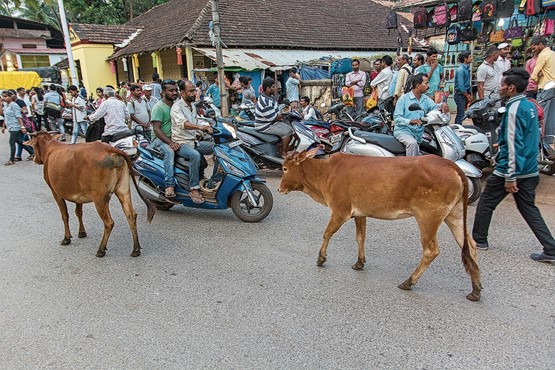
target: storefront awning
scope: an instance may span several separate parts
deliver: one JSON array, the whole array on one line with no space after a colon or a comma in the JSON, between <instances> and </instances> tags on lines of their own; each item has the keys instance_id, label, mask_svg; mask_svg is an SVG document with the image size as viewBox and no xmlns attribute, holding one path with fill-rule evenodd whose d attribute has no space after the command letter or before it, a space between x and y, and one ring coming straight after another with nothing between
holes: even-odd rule
<instances>
[{"instance_id":1,"label":"storefront awning","mask_svg":"<svg viewBox=\"0 0 555 370\"><path fill-rule=\"evenodd\" d=\"M298 64L317 65L326 65L335 59L359 57L360 58L371 57L384 54L381 52L345 51L307 50L289 50L267 49L223 49L223 59L225 67L240 67L248 71L269 69L274 70L278 70L287 69ZM212 60L216 60L216 53L214 48L193 48Z\"/></svg>"}]
</instances>

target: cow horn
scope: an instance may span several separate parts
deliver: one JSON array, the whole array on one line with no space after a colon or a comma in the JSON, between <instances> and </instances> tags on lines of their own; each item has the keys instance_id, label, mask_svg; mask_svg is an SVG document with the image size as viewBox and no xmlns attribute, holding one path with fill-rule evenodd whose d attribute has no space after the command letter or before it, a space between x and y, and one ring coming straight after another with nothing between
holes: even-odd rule
<instances>
[{"instance_id":1,"label":"cow horn","mask_svg":"<svg viewBox=\"0 0 555 370\"><path fill-rule=\"evenodd\" d=\"M27 135L31 137L36 137L38 133L36 132L32 132L34 133L28 133Z\"/></svg>"}]
</instances>

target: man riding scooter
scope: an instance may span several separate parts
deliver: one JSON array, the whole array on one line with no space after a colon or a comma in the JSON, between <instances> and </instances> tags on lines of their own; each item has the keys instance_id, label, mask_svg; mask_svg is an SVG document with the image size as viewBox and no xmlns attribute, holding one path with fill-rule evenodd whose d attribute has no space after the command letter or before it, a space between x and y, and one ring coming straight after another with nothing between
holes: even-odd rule
<instances>
[{"instance_id":1,"label":"man riding scooter","mask_svg":"<svg viewBox=\"0 0 555 370\"><path fill-rule=\"evenodd\" d=\"M212 133L212 128L208 125L199 125L196 107L192 104L196 101L196 88L192 82L180 80L178 86L181 97L175 101L171 109L172 133L172 141L180 146L176 151L176 155L189 160L189 179L190 197L193 202L199 204L204 202L204 198L200 192L200 174L201 155L213 154L214 143L206 141L196 141L197 130Z\"/></svg>"},{"instance_id":2,"label":"man riding scooter","mask_svg":"<svg viewBox=\"0 0 555 370\"><path fill-rule=\"evenodd\" d=\"M282 117L279 113L279 109L278 104L275 98L276 90L275 80L271 78L264 78L262 85L262 93L258 98L255 110L255 129L263 133L279 136L281 139L280 153L282 157L285 157L287 153L289 144L291 142L293 135L293 129L283 122L281 121Z\"/></svg>"},{"instance_id":3,"label":"man riding scooter","mask_svg":"<svg viewBox=\"0 0 555 370\"><path fill-rule=\"evenodd\" d=\"M446 103L437 104L430 98L426 94L429 86L428 81L428 77L424 72L413 76L413 86L412 91L400 97L395 108L394 117L395 126L394 129L394 137L406 147L406 156L415 156L419 155L419 145L422 141L424 128L420 119L426 115L430 111L441 108L444 113L448 113L449 109ZM414 111L409 110L409 106L415 103L419 105L422 110Z\"/></svg>"}]
</instances>

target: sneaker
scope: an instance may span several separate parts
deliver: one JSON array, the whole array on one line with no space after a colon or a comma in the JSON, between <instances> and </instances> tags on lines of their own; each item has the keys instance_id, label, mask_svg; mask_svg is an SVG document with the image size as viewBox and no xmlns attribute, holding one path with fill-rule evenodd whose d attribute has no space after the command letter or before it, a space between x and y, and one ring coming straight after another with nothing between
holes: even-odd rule
<instances>
[{"instance_id":1,"label":"sneaker","mask_svg":"<svg viewBox=\"0 0 555 370\"><path fill-rule=\"evenodd\" d=\"M489 248L489 247L488 243L480 243L476 242L476 249L481 250L488 250Z\"/></svg>"},{"instance_id":2,"label":"sneaker","mask_svg":"<svg viewBox=\"0 0 555 370\"><path fill-rule=\"evenodd\" d=\"M534 253L530 255L530 258L535 261L540 262L555 262L555 256L551 256L546 254L542 252L543 253Z\"/></svg>"}]
</instances>

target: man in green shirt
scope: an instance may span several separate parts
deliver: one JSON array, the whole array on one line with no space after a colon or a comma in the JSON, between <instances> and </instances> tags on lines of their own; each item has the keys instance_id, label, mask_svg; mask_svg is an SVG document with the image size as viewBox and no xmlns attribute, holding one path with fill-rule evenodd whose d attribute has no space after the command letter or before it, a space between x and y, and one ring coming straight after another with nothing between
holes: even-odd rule
<instances>
[{"instance_id":1,"label":"man in green shirt","mask_svg":"<svg viewBox=\"0 0 555 370\"><path fill-rule=\"evenodd\" d=\"M154 105L151 115L151 122L155 136L156 136L150 146L164 154L165 184L165 197L172 198L176 196L174 187L175 183L174 174L174 164L175 152L180 148L179 144L175 143L171 140L172 128L171 116L170 114L172 105L178 96L177 83L172 80L166 80L162 82L162 99Z\"/></svg>"}]
</instances>

